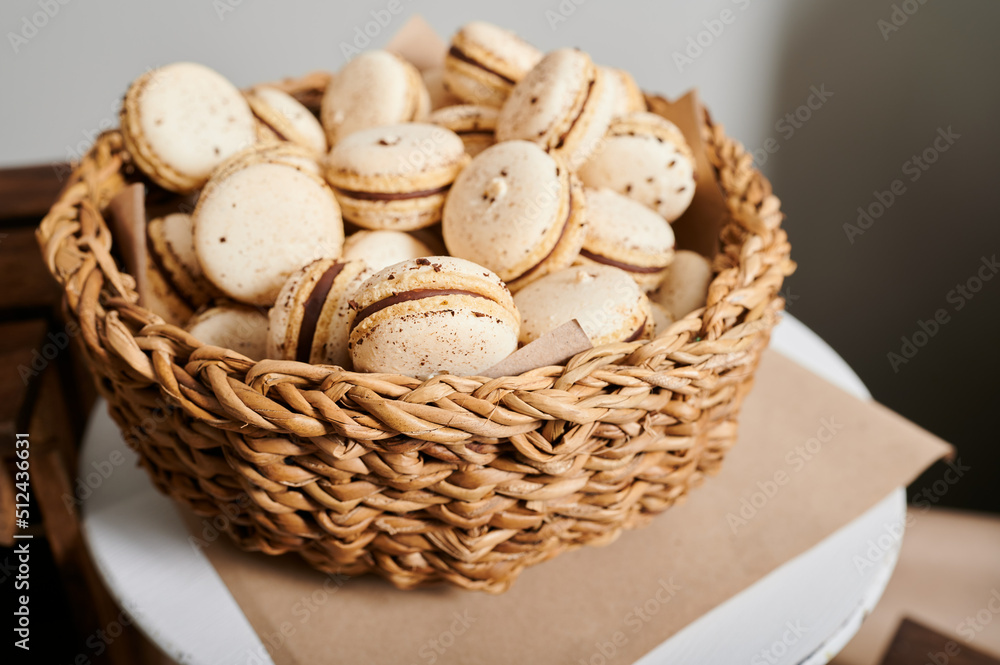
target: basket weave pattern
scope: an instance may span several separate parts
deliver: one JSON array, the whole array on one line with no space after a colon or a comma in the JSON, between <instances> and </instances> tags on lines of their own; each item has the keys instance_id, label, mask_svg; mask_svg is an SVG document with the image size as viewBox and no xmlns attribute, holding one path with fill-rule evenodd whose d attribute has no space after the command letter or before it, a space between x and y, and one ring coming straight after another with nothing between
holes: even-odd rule
<instances>
[{"instance_id":1,"label":"basket weave pattern","mask_svg":"<svg viewBox=\"0 0 1000 665\"><path fill-rule=\"evenodd\" d=\"M75 172L37 233L47 264L65 290L65 316L80 325L80 338L99 389L157 487L201 516L217 519L241 548L273 554L296 551L317 569L352 575L375 571L403 589L442 579L464 588L497 592L506 589L522 569L582 544L604 544L676 503L707 474L715 472L736 437L738 412L783 303L778 290L793 266L778 201L741 146L724 135L704 113L703 138L732 217L722 234L707 306L676 322L654 341L608 344L579 354L563 365L498 379L440 376L423 382L404 376L350 372L334 367L270 360L256 363L230 350L207 346L138 305L134 278L120 271L112 255L112 238L104 218L108 203L136 174L119 132L103 134ZM284 83L286 88L308 102L317 99L327 79L314 76Z\"/></svg>"}]
</instances>

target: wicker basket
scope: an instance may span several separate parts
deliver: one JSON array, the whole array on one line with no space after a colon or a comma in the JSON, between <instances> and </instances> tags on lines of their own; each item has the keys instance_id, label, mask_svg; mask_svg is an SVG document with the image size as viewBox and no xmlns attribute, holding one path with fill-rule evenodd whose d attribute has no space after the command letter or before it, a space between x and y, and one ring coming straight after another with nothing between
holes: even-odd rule
<instances>
[{"instance_id":1,"label":"wicker basket","mask_svg":"<svg viewBox=\"0 0 1000 665\"><path fill-rule=\"evenodd\" d=\"M159 489L226 531L241 548L272 554L297 552L317 569L354 575L374 571L402 589L442 580L464 588L503 592L524 568L581 545L611 543L623 529L642 526L715 471L737 436L736 417L784 300L778 295L784 277L794 269L777 199L740 144L725 137L704 112L703 137L731 216L724 227L707 306L678 321L654 341L610 344L577 355L567 363L500 379L441 376L422 382L409 377L348 372L336 367L268 360L255 363L235 352L205 345L136 304L135 279L119 270L112 253L112 238L103 216L112 197L138 175L117 131L103 134L80 164L37 233L48 266L64 289L66 317L77 325L95 381L113 416ZM283 84L307 104L315 107L328 77L313 75Z\"/></svg>"}]
</instances>

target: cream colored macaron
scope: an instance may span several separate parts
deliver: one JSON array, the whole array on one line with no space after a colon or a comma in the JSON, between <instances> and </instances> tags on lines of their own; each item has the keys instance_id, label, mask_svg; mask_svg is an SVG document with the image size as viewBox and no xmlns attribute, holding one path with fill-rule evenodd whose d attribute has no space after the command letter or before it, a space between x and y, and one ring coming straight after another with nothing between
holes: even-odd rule
<instances>
[{"instance_id":1,"label":"cream colored macaron","mask_svg":"<svg viewBox=\"0 0 1000 665\"><path fill-rule=\"evenodd\" d=\"M444 127L456 133L461 139L468 154L473 157L496 143L495 131L497 118L499 113L498 109L488 106L461 104L440 109L432 113L428 118L428 122Z\"/></svg>"},{"instance_id":2,"label":"cream colored macaron","mask_svg":"<svg viewBox=\"0 0 1000 665\"><path fill-rule=\"evenodd\" d=\"M182 325L199 309L221 295L217 289L205 278L194 250L191 215L183 213L173 213L151 220L146 226L147 259L148 263L147 280L156 295L152 297L159 301L160 307L149 307L175 325Z\"/></svg>"},{"instance_id":3,"label":"cream colored macaron","mask_svg":"<svg viewBox=\"0 0 1000 665\"><path fill-rule=\"evenodd\" d=\"M258 85L246 92L245 96L255 116L277 140L290 142L307 148L318 154L325 154L327 150L327 140L320 122L309 110L291 95L272 86Z\"/></svg>"},{"instance_id":4,"label":"cream colored macaron","mask_svg":"<svg viewBox=\"0 0 1000 665\"><path fill-rule=\"evenodd\" d=\"M332 191L322 179L295 166L281 162L263 162L221 172L205 186L193 214L195 251L205 276L226 295L235 300L254 305L271 306L288 276L303 266L319 258L336 258L341 254L344 237L340 208Z\"/></svg>"},{"instance_id":5,"label":"cream colored macaron","mask_svg":"<svg viewBox=\"0 0 1000 665\"><path fill-rule=\"evenodd\" d=\"M156 183L171 191L186 193L199 189L208 179L213 169L235 153L257 142L255 119L250 108L238 89L218 73L200 64L181 62L148 71L133 82L126 93L120 114L121 128L125 146L137 166Z\"/></svg>"},{"instance_id":6,"label":"cream colored macaron","mask_svg":"<svg viewBox=\"0 0 1000 665\"><path fill-rule=\"evenodd\" d=\"M612 120L616 101L604 70L596 67L587 54L575 49L560 49L549 53L516 85L501 109L496 126L497 141L520 139L533 141L552 153L561 156L574 171L584 163L598 147Z\"/></svg>"},{"instance_id":7,"label":"cream colored macaron","mask_svg":"<svg viewBox=\"0 0 1000 665\"><path fill-rule=\"evenodd\" d=\"M334 146L345 137L357 131L379 126L423 120L430 111L429 95L419 71L410 63L398 55L383 50L369 50L354 58L333 77L324 94L321 110L321 120L330 145Z\"/></svg>"},{"instance_id":8,"label":"cream colored macaron","mask_svg":"<svg viewBox=\"0 0 1000 665\"><path fill-rule=\"evenodd\" d=\"M585 190L587 202L587 231L585 241L580 253L580 262L609 265L625 271L645 290L653 289L660 283L674 256L675 237L669 223L656 213L630 198L608 189L587 189Z\"/></svg>"},{"instance_id":9,"label":"cream colored macaron","mask_svg":"<svg viewBox=\"0 0 1000 665\"><path fill-rule=\"evenodd\" d=\"M662 334L674 323L675 319L669 310L655 301L650 300L650 307L653 324L653 338L657 337Z\"/></svg>"},{"instance_id":10,"label":"cream colored macaron","mask_svg":"<svg viewBox=\"0 0 1000 665\"><path fill-rule=\"evenodd\" d=\"M421 123L407 123L376 127L358 131L341 140L330 153L326 161L326 178L333 187L347 220L367 229L387 229L405 231L427 227L440 220L447 191L458 174L469 161L462 141L454 132L439 126Z\"/></svg>"},{"instance_id":11,"label":"cream colored macaron","mask_svg":"<svg viewBox=\"0 0 1000 665\"><path fill-rule=\"evenodd\" d=\"M293 273L286 282L269 314L269 328L267 352L269 358L293 360L306 363L338 365L349 369L348 334L355 312L351 305L352 299L363 282L374 273L362 260L346 261L334 259L320 259Z\"/></svg>"},{"instance_id":12,"label":"cream colored macaron","mask_svg":"<svg viewBox=\"0 0 1000 665\"><path fill-rule=\"evenodd\" d=\"M614 100L613 116L620 116L635 112L643 112L647 110L647 106L644 95L635 80L630 73L624 70L608 67L600 67L605 73L608 84L612 90L611 95Z\"/></svg>"},{"instance_id":13,"label":"cream colored macaron","mask_svg":"<svg viewBox=\"0 0 1000 665\"><path fill-rule=\"evenodd\" d=\"M436 253L424 243L409 233L389 230L361 230L350 235L345 241L342 260L362 260L375 272L401 261L434 255Z\"/></svg>"},{"instance_id":14,"label":"cream colored macaron","mask_svg":"<svg viewBox=\"0 0 1000 665\"><path fill-rule=\"evenodd\" d=\"M514 292L544 275L568 266L575 260L584 241L586 210L585 196L578 180L563 163L532 142L508 141L496 145L478 154L454 182L445 206L442 227L445 242L450 254L478 263L497 273Z\"/></svg>"},{"instance_id":15,"label":"cream colored macaron","mask_svg":"<svg viewBox=\"0 0 1000 665\"><path fill-rule=\"evenodd\" d=\"M415 377L422 380L440 374L473 375L491 367L517 349L518 314L508 290L497 275L474 263L451 257L427 257L402 262L386 268L367 280L355 297L357 311L352 326L349 345L355 369L361 371L396 373Z\"/></svg>"},{"instance_id":16,"label":"cream colored macaron","mask_svg":"<svg viewBox=\"0 0 1000 665\"><path fill-rule=\"evenodd\" d=\"M579 170L579 176L588 187L605 187L626 195L654 210L670 222L675 221L687 210L695 194L695 164L691 151L679 129L671 122L654 113L640 112L615 118L600 148Z\"/></svg>"},{"instance_id":17,"label":"cream colored macaron","mask_svg":"<svg viewBox=\"0 0 1000 665\"><path fill-rule=\"evenodd\" d=\"M576 319L595 346L615 342L647 339L652 335L653 322L648 299L632 278L623 271L609 266L593 265L589 266L576 266L553 273L534 282L515 294L514 301L521 315L520 342L527 344L565 323Z\"/></svg>"},{"instance_id":18,"label":"cream colored macaron","mask_svg":"<svg viewBox=\"0 0 1000 665\"><path fill-rule=\"evenodd\" d=\"M445 107L462 103L462 100L449 91L445 86L444 80L445 72L445 67L442 65L420 71L429 95L431 111Z\"/></svg>"},{"instance_id":19,"label":"cream colored macaron","mask_svg":"<svg viewBox=\"0 0 1000 665\"><path fill-rule=\"evenodd\" d=\"M650 295L651 299L666 308L675 319L681 319L691 312L705 306L710 283L714 276L709 260L695 252L687 250L678 250L674 258L658 288Z\"/></svg>"},{"instance_id":20,"label":"cream colored macaron","mask_svg":"<svg viewBox=\"0 0 1000 665\"><path fill-rule=\"evenodd\" d=\"M223 301L199 311L188 323L186 327L191 334L204 344L217 346L237 352L253 360L260 360L266 357L268 318L261 309Z\"/></svg>"},{"instance_id":21,"label":"cream colored macaron","mask_svg":"<svg viewBox=\"0 0 1000 665\"><path fill-rule=\"evenodd\" d=\"M502 105L512 89L542 58L543 53L513 33L486 22L474 21L463 26L453 37L445 62L444 82L448 90L466 103L498 107Z\"/></svg>"}]
</instances>

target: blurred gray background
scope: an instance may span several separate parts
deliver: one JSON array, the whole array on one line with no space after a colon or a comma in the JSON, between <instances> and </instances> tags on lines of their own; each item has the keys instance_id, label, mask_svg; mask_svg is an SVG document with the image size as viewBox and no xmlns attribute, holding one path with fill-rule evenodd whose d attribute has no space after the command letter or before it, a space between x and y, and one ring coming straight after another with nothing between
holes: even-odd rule
<instances>
[{"instance_id":1,"label":"blurred gray background","mask_svg":"<svg viewBox=\"0 0 1000 665\"><path fill-rule=\"evenodd\" d=\"M1000 465L1000 438L995 418L1000 414L1000 283L992 257L1000 253L997 205L1000 101L1000 3L983 0L711 0L701 3L564 0L486 2L410 0L365 0L350 2L267 2L263 0L179 0L157 3L69 0L4 0L0 8L4 44L0 45L0 167L77 158L99 132L117 121L117 105L129 82L147 69L182 59L206 63L240 85L344 65L343 44L352 44L368 25L372 47L383 45L410 15L422 14L445 38L468 19L485 19L513 29L544 50L569 45L587 49L598 62L630 69L645 90L676 96L696 85L718 121L750 148L782 199L798 269L785 288L789 311L813 328L849 362L880 401L955 444L967 473L945 492L922 499L949 505L1000 511L995 477ZM939 465L916 482L911 491L918 496L943 475Z\"/></svg>"}]
</instances>

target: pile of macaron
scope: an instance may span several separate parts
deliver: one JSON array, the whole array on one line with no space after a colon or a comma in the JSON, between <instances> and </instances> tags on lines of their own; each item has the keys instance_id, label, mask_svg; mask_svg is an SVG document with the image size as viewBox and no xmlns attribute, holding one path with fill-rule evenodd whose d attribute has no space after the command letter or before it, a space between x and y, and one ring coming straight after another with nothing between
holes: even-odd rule
<instances>
[{"instance_id":1,"label":"pile of macaron","mask_svg":"<svg viewBox=\"0 0 1000 665\"><path fill-rule=\"evenodd\" d=\"M543 53L514 34L487 23L472 22L456 32L442 64L422 72L397 54L376 50L361 53L333 75L316 113L277 87L257 86L242 92L215 71L195 63L178 63L147 72L129 87L121 112L122 137L132 163L176 204L146 224L145 306L206 344L225 347L255 360L270 358L427 378L443 373L477 375L518 349L575 318L594 345L649 339L705 303L712 270L706 257L676 248L671 224L691 205L696 186L694 156L677 126L648 110L644 96L628 72L594 64L588 54L573 48Z\"/></svg>"}]
</instances>

